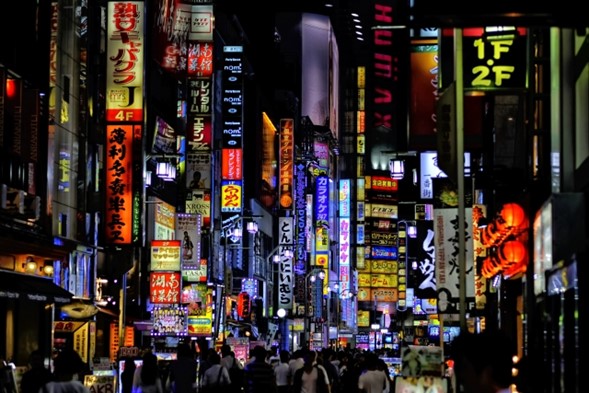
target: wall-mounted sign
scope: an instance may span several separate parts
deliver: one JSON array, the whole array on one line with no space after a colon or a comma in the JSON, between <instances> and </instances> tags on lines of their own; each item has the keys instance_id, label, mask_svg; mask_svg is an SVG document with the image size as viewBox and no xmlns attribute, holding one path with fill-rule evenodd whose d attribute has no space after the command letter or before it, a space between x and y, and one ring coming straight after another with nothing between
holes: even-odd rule
<instances>
[{"instance_id":1,"label":"wall-mounted sign","mask_svg":"<svg viewBox=\"0 0 589 393\"><path fill-rule=\"evenodd\" d=\"M181 277L179 272L152 272L150 275L150 302L153 304L175 304L180 302L180 281Z\"/></svg>"}]
</instances>

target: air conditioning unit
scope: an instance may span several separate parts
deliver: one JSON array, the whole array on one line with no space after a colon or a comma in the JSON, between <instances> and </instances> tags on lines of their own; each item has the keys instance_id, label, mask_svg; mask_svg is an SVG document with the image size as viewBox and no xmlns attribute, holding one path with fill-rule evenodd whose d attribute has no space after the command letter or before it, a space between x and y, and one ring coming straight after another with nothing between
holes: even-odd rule
<instances>
[{"instance_id":1,"label":"air conditioning unit","mask_svg":"<svg viewBox=\"0 0 589 393\"><path fill-rule=\"evenodd\" d=\"M0 188L1 193L0 200L1 205L0 206L2 209L17 212L20 214L24 214L25 208L25 200L26 192L22 190L18 190L13 188L9 188L6 184L2 184Z\"/></svg>"}]
</instances>

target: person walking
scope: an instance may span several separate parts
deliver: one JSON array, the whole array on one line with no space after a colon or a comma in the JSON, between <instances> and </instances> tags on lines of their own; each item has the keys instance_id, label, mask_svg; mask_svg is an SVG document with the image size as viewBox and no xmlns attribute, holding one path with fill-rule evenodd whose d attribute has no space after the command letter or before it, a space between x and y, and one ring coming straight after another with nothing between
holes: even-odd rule
<instances>
[{"instance_id":1,"label":"person walking","mask_svg":"<svg viewBox=\"0 0 589 393\"><path fill-rule=\"evenodd\" d=\"M197 369L197 364L193 352L188 344L184 343L180 343L177 347L177 358L170 365L169 370L169 374L166 385L167 391L171 393L194 393L196 389Z\"/></svg>"},{"instance_id":2,"label":"person walking","mask_svg":"<svg viewBox=\"0 0 589 393\"><path fill-rule=\"evenodd\" d=\"M201 386L201 391L207 393L220 392L224 389L222 388L231 385L231 380L227 368L226 368L220 364L221 359L220 355L215 352L210 354L209 359L210 366L204 373Z\"/></svg>"},{"instance_id":3,"label":"person walking","mask_svg":"<svg viewBox=\"0 0 589 393\"><path fill-rule=\"evenodd\" d=\"M514 383L513 370L514 365L513 360L516 350L510 338L502 331L486 331L479 333L462 332L451 342L451 351L454 362L454 373L456 380L456 390L466 393L507 393L511 391L510 386ZM461 385L462 390L458 389Z\"/></svg>"},{"instance_id":4,"label":"person walking","mask_svg":"<svg viewBox=\"0 0 589 393\"><path fill-rule=\"evenodd\" d=\"M44 365L44 357L42 351L38 350L35 350L31 352L29 360L29 368L23 375L21 381L21 386L20 393L38 393L42 386L54 379L52 372Z\"/></svg>"},{"instance_id":5,"label":"person walking","mask_svg":"<svg viewBox=\"0 0 589 393\"><path fill-rule=\"evenodd\" d=\"M124 368L120 377L122 390L121 388L121 393L132 393L133 381L135 372L137 367L135 362L133 358L127 357L124 362Z\"/></svg>"},{"instance_id":6,"label":"person walking","mask_svg":"<svg viewBox=\"0 0 589 393\"><path fill-rule=\"evenodd\" d=\"M39 390L45 393L89 393L89 389L82 383L80 377L86 370L86 366L78 353L74 349L67 348L60 351L53 361L54 372L53 373L54 380L47 383Z\"/></svg>"},{"instance_id":7,"label":"person walking","mask_svg":"<svg viewBox=\"0 0 589 393\"><path fill-rule=\"evenodd\" d=\"M276 381L273 368L270 364L266 362L266 357L267 353L264 347L258 345L252 349L251 353L253 360L246 364L244 371L245 384L244 389L245 393L274 393L276 390Z\"/></svg>"},{"instance_id":8,"label":"person walking","mask_svg":"<svg viewBox=\"0 0 589 393\"><path fill-rule=\"evenodd\" d=\"M358 377L358 388L361 393L383 393L387 388L387 378L384 372L378 369L378 356L373 353L367 353L365 357L366 370Z\"/></svg>"},{"instance_id":9,"label":"person walking","mask_svg":"<svg viewBox=\"0 0 589 393\"><path fill-rule=\"evenodd\" d=\"M305 361L304 366L296 371L293 377L292 393L331 393L329 379L327 372L324 367L318 364L316 360L317 358L317 352L313 351L308 351L305 356Z\"/></svg>"},{"instance_id":10,"label":"person walking","mask_svg":"<svg viewBox=\"0 0 589 393\"><path fill-rule=\"evenodd\" d=\"M289 362L290 356L289 351L285 350L281 350L279 353L279 362L274 368L274 372L276 380L276 389L277 393L289 393L291 384L292 376L290 372Z\"/></svg>"},{"instance_id":11,"label":"person walking","mask_svg":"<svg viewBox=\"0 0 589 393\"><path fill-rule=\"evenodd\" d=\"M47 383L54 379L52 372L44 365L44 358L43 353L39 350L35 350L31 352L29 360L29 368L23 375L21 379L21 386L20 393L39 393L39 390Z\"/></svg>"},{"instance_id":12,"label":"person walking","mask_svg":"<svg viewBox=\"0 0 589 393\"><path fill-rule=\"evenodd\" d=\"M235 354L231 348L231 346L227 344L223 344L221 348L221 365L225 367L228 371L231 380L230 389L230 393L239 393L243 390L244 378L244 372L243 367L239 361L235 358Z\"/></svg>"},{"instance_id":13,"label":"person walking","mask_svg":"<svg viewBox=\"0 0 589 393\"><path fill-rule=\"evenodd\" d=\"M150 351L146 351L142 357L142 364L136 370L134 375L132 393L164 393L163 385L157 361L157 356Z\"/></svg>"}]
</instances>

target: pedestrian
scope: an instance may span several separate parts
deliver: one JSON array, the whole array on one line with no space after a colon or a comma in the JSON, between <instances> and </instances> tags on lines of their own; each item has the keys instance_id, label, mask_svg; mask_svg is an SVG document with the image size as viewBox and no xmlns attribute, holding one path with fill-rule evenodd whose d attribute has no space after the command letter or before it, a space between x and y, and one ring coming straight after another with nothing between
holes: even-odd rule
<instances>
[{"instance_id":1,"label":"pedestrian","mask_svg":"<svg viewBox=\"0 0 589 393\"><path fill-rule=\"evenodd\" d=\"M157 356L150 351L146 351L142 357L142 364L136 370L134 376L132 393L164 393L162 380L160 374L160 369L159 371Z\"/></svg>"},{"instance_id":2,"label":"pedestrian","mask_svg":"<svg viewBox=\"0 0 589 393\"><path fill-rule=\"evenodd\" d=\"M358 379L358 388L361 393L383 393L387 388L387 378L384 372L378 369L378 356L374 353L371 352L366 354L365 361L366 368L364 372L362 372Z\"/></svg>"},{"instance_id":3,"label":"pedestrian","mask_svg":"<svg viewBox=\"0 0 589 393\"><path fill-rule=\"evenodd\" d=\"M38 393L42 386L53 380L53 374L44 364L44 357L43 352L37 349L31 352L29 360L29 368L23 375L21 381L21 386L20 393Z\"/></svg>"},{"instance_id":4,"label":"pedestrian","mask_svg":"<svg viewBox=\"0 0 589 393\"><path fill-rule=\"evenodd\" d=\"M276 391L276 387L274 371L271 365L266 360L267 353L264 347L258 345L252 349L251 353L253 360L246 364L244 368L245 388L245 393L273 393Z\"/></svg>"},{"instance_id":5,"label":"pedestrian","mask_svg":"<svg viewBox=\"0 0 589 393\"><path fill-rule=\"evenodd\" d=\"M454 363L454 373L456 380L457 390L467 393L507 393L511 391L510 386L514 383L513 370L514 365L513 358L516 354L515 348L510 338L503 331L490 331L486 330L481 333L462 332L451 342L451 352ZM458 389L462 385L462 390Z\"/></svg>"},{"instance_id":6,"label":"pedestrian","mask_svg":"<svg viewBox=\"0 0 589 393\"><path fill-rule=\"evenodd\" d=\"M134 359L130 357L127 357L124 362L123 370L120 377L122 390L121 388L122 393L132 393L133 382L134 376L136 369L136 364Z\"/></svg>"},{"instance_id":7,"label":"pedestrian","mask_svg":"<svg viewBox=\"0 0 589 393\"><path fill-rule=\"evenodd\" d=\"M243 367L239 361L235 358L235 354L231 348L231 346L227 344L223 344L221 348L221 365L225 367L228 371L230 377L231 383L229 387L230 393L239 393L243 390L244 378L244 372Z\"/></svg>"},{"instance_id":8,"label":"pedestrian","mask_svg":"<svg viewBox=\"0 0 589 393\"><path fill-rule=\"evenodd\" d=\"M220 355L213 351L209 356L208 360L211 366L204 373L201 386L202 391L206 393L219 392L224 391L224 387L230 386L231 380L227 368L226 368L220 364L221 359Z\"/></svg>"},{"instance_id":9,"label":"pedestrian","mask_svg":"<svg viewBox=\"0 0 589 393\"><path fill-rule=\"evenodd\" d=\"M197 363L193 352L188 344L184 343L179 343L177 347L177 355L176 360L172 361L169 368L169 374L166 385L166 390L171 393L194 393L196 389L197 369Z\"/></svg>"},{"instance_id":10,"label":"pedestrian","mask_svg":"<svg viewBox=\"0 0 589 393\"><path fill-rule=\"evenodd\" d=\"M292 384L292 378L293 378L296 371L304 366L304 352L302 349L298 349L293 352L290 361L289 359L289 364L291 379L291 386Z\"/></svg>"},{"instance_id":11,"label":"pedestrian","mask_svg":"<svg viewBox=\"0 0 589 393\"><path fill-rule=\"evenodd\" d=\"M321 355L318 357L323 361L319 362L323 366L327 372L329 379L331 389L332 393L335 393L339 391L339 371L337 366L332 362L336 359L335 352L330 348L325 348L321 351Z\"/></svg>"},{"instance_id":12,"label":"pedestrian","mask_svg":"<svg viewBox=\"0 0 589 393\"><path fill-rule=\"evenodd\" d=\"M78 353L74 350L70 348L66 348L61 350L53 360L53 364L54 370L53 374L54 380L47 383L41 388L43 393L89 393L89 390L81 381L80 375L84 373L86 366Z\"/></svg>"},{"instance_id":13,"label":"pedestrian","mask_svg":"<svg viewBox=\"0 0 589 393\"><path fill-rule=\"evenodd\" d=\"M311 350L306 353L304 366L296 371L293 377L293 382L292 393L331 393L328 374L324 367L318 364L316 360L317 358L317 352Z\"/></svg>"},{"instance_id":14,"label":"pedestrian","mask_svg":"<svg viewBox=\"0 0 589 393\"><path fill-rule=\"evenodd\" d=\"M278 364L274 368L274 372L276 380L276 387L277 393L286 393L290 392L291 382L292 378L289 365L290 355L289 351L285 350L280 350L279 355L279 360Z\"/></svg>"}]
</instances>

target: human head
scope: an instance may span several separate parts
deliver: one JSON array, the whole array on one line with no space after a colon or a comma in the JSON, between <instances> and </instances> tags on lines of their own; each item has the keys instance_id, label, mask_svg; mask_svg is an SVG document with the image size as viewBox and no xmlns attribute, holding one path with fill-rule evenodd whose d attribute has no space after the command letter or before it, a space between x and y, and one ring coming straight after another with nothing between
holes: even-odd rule
<instances>
[{"instance_id":1,"label":"human head","mask_svg":"<svg viewBox=\"0 0 589 393\"><path fill-rule=\"evenodd\" d=\"M72 380L75 375L81 373L84 369L85 364L78 353L74 350L70 348L63 348L53 360L54 372L55 376L58 381L65 381Z\"/></svg>"},{"instance_id":2,"label":"human head","mask_svg":"<svg viewBox=\"0 0 589 393\"><path fill-rule=\"evenodd\" d=\"M214 365L215 364L220 364L221 358L219 354L215 352L211 353L208 359L210 363Z\"/></svg>"},{"instance_id":3,"label":"human head","mask_svg":"<svg viewBox=\"0 0 589 393\"><path fill-rule=\"evenodd\" d=\"M262 346L258 345L253 348L251 352L251 356L254 357L257 362L261 362L259 361L265 362L266 357L267 353L266 349Z\"/></svg>"},{"instance_id":4,"label":"human head","mask_svg":"<svg viewBox=\"0 0 589 393\"><path fill-rule=\"evenodd\" d=\"M221 353L223 357L230 355L231 351L232 351L231 346L227 344L223 344L221 348Z\"/></svg>"},{"instance_id":5,"label":"human head","mask_svg":"<svg viewBox=\"0 0 589 393\"><path fill-rule=\"evenodd\" d=\"M177 347L177 357L188 358L194 357L192 351L190 347L187 343L179 343Z\"/></svg>"},{"instance_id":6,"label":"human head","mask_svg":"<svg viewBox=\"0 0 589 393\"><path fill-rule=\"evenodd\" d=\"M44 366L44 356L42 351L37 349L31 352L29 361L31 368L45 367Z\"/></svg>"},{"instance_id":7,"label":"human head","mask_svg":"<svg viewBox=\"0 0 589 393\"><path fill-rule=\"evenodd\" d=\"M290 354L288 350L281 350L279 354L280 357L280 361L283 363L288 363L288 362L290 359Z\"/></svg>"},{"instance_id":8,"label":"human head","mask_svg":"<svg viewBox=\"0 0 589 393\"><path fill-rule=\"evenodd\" d=\"M511 340L504 332L496 331L486 331L476 334L463 332L451 342L451 351L454 362L454 369L458 383L462 385L465 393L493 393L510 386L513 382L512 370L513 366L513 357L516 352Z\"/></svg>"},{"instance_id":9,"label":"human head","mask_svg":"<svg viewBox=\"0 0 589 393\"><path fill-rule=\"evenodd\" d=\"M124 371L128 371L132 372L136 369L136 365L134 359L130 357L126 357L128 358L125 358L124 367Z\"/></svg>"}]
</instances>

